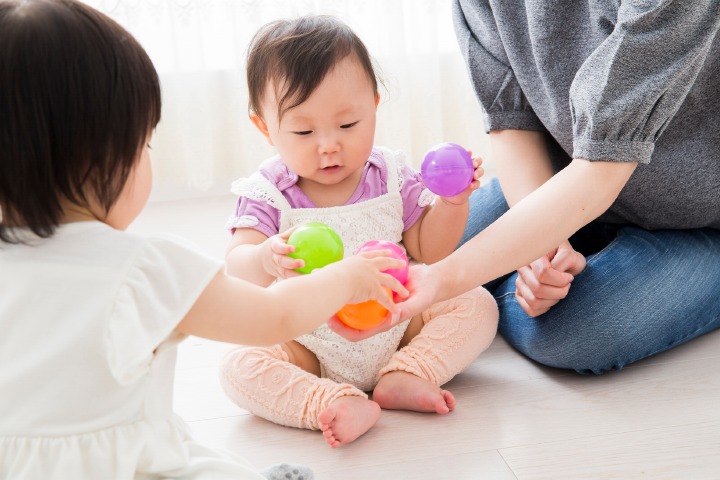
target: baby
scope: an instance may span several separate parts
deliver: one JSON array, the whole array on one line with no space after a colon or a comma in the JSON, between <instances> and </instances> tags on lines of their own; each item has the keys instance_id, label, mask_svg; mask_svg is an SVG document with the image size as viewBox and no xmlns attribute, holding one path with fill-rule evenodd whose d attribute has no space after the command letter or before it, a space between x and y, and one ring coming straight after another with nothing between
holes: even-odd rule
<instances>
[{"instance_id":1,"label":"baby","mask_svg":"<svg viewBox=\"0 0 720 480\"><path fill-rule=\"evenodd\" d=\"M480 159L476 158L474 180L466 190L450 198L435 197L424 185L418 173L405 164L402 153L374 145L376 111L380 98L372 62L362 41L342 22L329 16L309 16L290 21L275 21L261 28L250 44L247 65L250 119L279 154L261 164L259 171L233 183L239 201L228 225L233 235L226 258L228 273L267 287L278 279L292 278L304 263L287 255L294 250L286 242L294 226L310 221L326 223L340 234L348 256L369 240L385 240L402 244L412 259L430 264L452 253L463 233L468 213L468 196L479 187ZM222 384L230 398L243 408L281 425L320 430L333 448L351 442L374 426L382 408L446 414L455 408L454 396L440 387L465 368L494 340L498 315L495 301L485 289L477 289L436 305L412 319L362 341L350 342L323 325L311 333L268 348L240 347L228 353L221 371ZM372 401L365 392L372 391Z\"/></svg>"}]
</instances>

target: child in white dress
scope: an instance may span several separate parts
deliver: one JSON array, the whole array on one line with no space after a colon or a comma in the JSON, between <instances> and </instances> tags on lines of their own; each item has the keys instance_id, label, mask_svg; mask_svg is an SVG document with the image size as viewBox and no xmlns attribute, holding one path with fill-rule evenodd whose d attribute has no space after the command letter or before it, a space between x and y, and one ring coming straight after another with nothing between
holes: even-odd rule
<instances>
[{"instance_id":1,"label":"child in white dress","mask_svg":"<svg viewBox=\"0 0 720 480\"><path fill-rule=\"evenodd\" d=\"M293 277L301 262L286 255L293 249L286 242L289 228L312 220L326 223L339 233L344 242L346 255L352 256L365 241L386 240L402 244L414 260L431 264L452 252L460 240L468 216L468 197L479 185L480 159L476 158L474 180L465 191L451 198L437 198L423 185L420 175L405 164L401 153L373 146L379 96L373 66L364 44L345 24L331 17L313 16L267 24L256 34L250 46L247 63L251 120L279 153L266 161L254 175L234 182L233 191L240 196L228 226L234 234L226 258L229 273L267 287L279 278ZM243 408L282 425L321 430L332 448L349 443L370 429L378 419L382 407L444 414L454 410L455 398L440 387L465 368L491 343L496 331L498 314L494 299L485 289L476 289L429 310L386 331L357 342L346 341L326 325L286 343L268 348L240 347L227 354L221 372L221 381L229 397ZM372 401L365 392L373 391Z\"/></svg>"},{"instance_id":2,"label":"child in white dress","mask_svg":"<svg viewBox=\"0 0 720 480\"><path fill-rule=\"evenodd\" d=\"M271 345L297 337L323 324L342 304L377 298L392 310L395 304L383 297L384 288L407 290L383 269L403 267L388 251L345 259L315 273L265 288L224 274L221 263L168 236L141 237L123 232L144 207L151 188L151 172L147 144L161 116L160 89L156 71L140 45L119 25L86 5L72 0L0 0L0 281L0 478L5 480L130 479L211 479L312 478L312 471L280 465L260 474L241 458L204 448L194 442L182 420L172 413L172 388L176 346L187 334L242 344Z\"/></svg>"}]
</instances>

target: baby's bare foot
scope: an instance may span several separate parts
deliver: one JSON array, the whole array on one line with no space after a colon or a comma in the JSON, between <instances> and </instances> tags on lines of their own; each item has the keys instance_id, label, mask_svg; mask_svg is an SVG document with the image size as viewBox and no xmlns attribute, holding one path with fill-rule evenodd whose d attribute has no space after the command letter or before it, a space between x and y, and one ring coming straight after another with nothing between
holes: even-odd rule
<instances>
[{"instance_id":1,"label":"baby's bare foot","mask_svg":"<svg viewBox=\"0 0 720 480\"><path fill-rule=\"evenodd\" d=\"M408 410L422 412L434 412L440 414L445 414L455 409L455 397L448 391L442 389L430 382L407 372L399 371L393 371L382 376L373 393L373 399L384 409L391 409Z\"/></svg>"},{"instance_id":2,"label":"baby's bare foot","mask_svg":"<svg viewBox=\"0 0 720 480\"><path fill-rule=\"evenodd\" d=\"M380 415L380 407L376 402L357 396L343 396L332 402L329 407L322 411L318 417L323 434L328 444L334 448L351 442L369 430L377 421Z\"/></svg>"}]
</instances>

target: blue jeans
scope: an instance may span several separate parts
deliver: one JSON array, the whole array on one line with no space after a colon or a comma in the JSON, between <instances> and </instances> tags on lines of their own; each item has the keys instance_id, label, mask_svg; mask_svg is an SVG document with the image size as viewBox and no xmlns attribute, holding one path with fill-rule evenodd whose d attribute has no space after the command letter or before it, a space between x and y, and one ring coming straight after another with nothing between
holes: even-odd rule
<instances>
[{"instance_id":1,"label":"blue jeans","mask_svg":"<svg viewBox=\"0 0 720 480\"><path fill-rule=\"evenodd\" d=\"M576 233L570 240L573 247L587 257L587 265L584 271L574 279L568 295L546 313L535 318L527 316L514 297L516 273L509 274L484 285L497 299L500 312L499 332L512 346L531 359L549 366L599 374L666 350L720 327L720 231L711 229L649 231L636 227L593 222ZM461 245L504 213L508 208L496 178L471 195L470 214Z\"/></svg>"}]
</instances>

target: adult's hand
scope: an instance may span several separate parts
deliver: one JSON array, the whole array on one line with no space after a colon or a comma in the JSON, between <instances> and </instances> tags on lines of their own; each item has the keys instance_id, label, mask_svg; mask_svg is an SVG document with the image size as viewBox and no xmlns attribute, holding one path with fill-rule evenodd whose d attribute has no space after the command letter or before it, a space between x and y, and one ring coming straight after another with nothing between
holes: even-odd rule
<instances>
[{"instance_id":1,"label":"adult's hand","mask_svg":"<svg viewBox=\"0 0 720 480\"><path fill-rule=\"evenodd\" d=\"M518 276L516 282L516 297L520 305L529 316L535 317L547 312L551 308L568 295L574 276L582 272L586 265L585 257L573 249L567 240L557 248L529 265L518 269Z\"/></svg>"},{"instance_id":2,"label":"adult's hand","mask_svg":"<svg viewBox=\"0 0 720 480\"><path fill-rule=\"evenodd\" d=\"M349 327L345 324L335 315L328 320L328 324L329 328L339 335L353 342L360 341L382 332L386 331L400 323L399 317L388 313L388 314L384 322L372 328L361 330Z\"/></svg>"}]
</instances>

